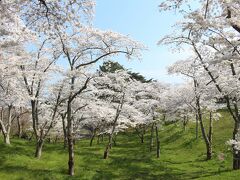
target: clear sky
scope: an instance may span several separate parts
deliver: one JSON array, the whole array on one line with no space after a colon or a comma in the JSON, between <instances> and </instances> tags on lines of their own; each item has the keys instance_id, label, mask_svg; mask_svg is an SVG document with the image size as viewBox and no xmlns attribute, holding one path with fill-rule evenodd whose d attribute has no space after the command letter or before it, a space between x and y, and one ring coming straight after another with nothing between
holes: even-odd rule
<instances>
[{"instance_id":1,"label":"clear sky","mask_svg":"<svg viewBox=\"0 0 240 180\"><path fill-rule=\"evenodd\" d=\"M96 14L94 22L95 27L105 30L110 30L118 32L123 34L128 35L134 39L139 41L143 43L148 47L148 51L143 52L143 58L140 62L136 60L134 61L128 62L122 58L113 60L117 60L127 68L135 72L138 72L147 77L157 79L161 81L170 82L179 82L179 78L171 77L167 75L166 67L172 64L176 60L184 58L185 54L173 54L171 50L167 47L157 45L158 40L159 40L165 35L171 32L171 26L180 18L173 12L165 12L163 13L159 12L158 5L162 2L159 0L96 0Z\"/></svg>"}]
</instances>

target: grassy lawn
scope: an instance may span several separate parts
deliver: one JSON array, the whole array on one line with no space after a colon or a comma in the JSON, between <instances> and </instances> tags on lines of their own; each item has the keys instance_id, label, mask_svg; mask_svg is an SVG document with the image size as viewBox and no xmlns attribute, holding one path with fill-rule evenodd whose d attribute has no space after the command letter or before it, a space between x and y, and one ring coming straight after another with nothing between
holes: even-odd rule
<instances>
[{"instance_id":1,"label":"grassy lawn","mask_svg":"<svg viewBox=\"0 0 240 180\"><path fill-rule=\"evenodd\" d=\"M29 179L81 179L161 179L165 180L174 179L219 179L217 180L239 179L240 175L240 171L231 171L231 154L225 143L231 136L232 123L224 112L225 116L222 119L214 123L214 156L212 161L205 161L205 149L203 141L199 137L199 140L195 140L194 129L194 124L189 125L187 131L183 131L181 125L169 125L163 128L160 133L161 145L161 156L159 160L155 156L155 152L149 152L149 135L145 139L145 143L141 144L139 139L135 133L123 133L117 137L117 146L114 146L110 153L110 158L107 160L102 160L105 142L97 145L95 141L93 147L89 147L89 140L82 140L77 143L75 153L75 171L76 175L72 177L67 176L67 151L62 149L62 143L54 144L45 144L43 151L42 159L38 160L33 157L35 147L33 142L16 139L12 139L12 146L5 146L1 140L0 147L0 180ZM218 161L218 153L224 153L226 157L224 162Z\"/></svg>"}]
</instances>

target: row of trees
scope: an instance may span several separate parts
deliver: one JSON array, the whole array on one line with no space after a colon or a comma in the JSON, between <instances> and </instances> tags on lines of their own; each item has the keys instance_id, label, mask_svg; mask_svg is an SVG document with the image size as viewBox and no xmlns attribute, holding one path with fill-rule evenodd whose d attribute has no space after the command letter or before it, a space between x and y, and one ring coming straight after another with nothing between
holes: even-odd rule
<instances>
[{"instance_id":1,"label":"row of trees","mask_svg":"<svg viewBox=\"0 0 240 180\"><path fill-rule=\"evenodd\" d=\"M159 44L173 45L174 49L186 49L190 52L188 59L177 62L170 70L171 73L176 73L181 74L191 79L191 88L194 89L195 104L194 108L197 114L196 118L199 122L201 127L203 137L205 141L208 153L208 157L210 158L211 144L211 136L208 137L203 127L202 117L205 110L206 98L211 99L216 102L220 100L225 103L234 123L233 134L231 143L233 151L233 169L240 169L240 154L238 146L239 140L240 117L239 112L239 62L240 56L239 49L240 27L239 21L240 13L240 2L232 0L215 0L193 1L189 0L185 1L181 0L170 0L168 1L164 1L160 6L161 11L173 10L173 9L180 13L184 19L176 25L177 31L172 34L168 35L161 40ZM210 120L212 119L210 115Z\"/></svg>"}]
</instances>

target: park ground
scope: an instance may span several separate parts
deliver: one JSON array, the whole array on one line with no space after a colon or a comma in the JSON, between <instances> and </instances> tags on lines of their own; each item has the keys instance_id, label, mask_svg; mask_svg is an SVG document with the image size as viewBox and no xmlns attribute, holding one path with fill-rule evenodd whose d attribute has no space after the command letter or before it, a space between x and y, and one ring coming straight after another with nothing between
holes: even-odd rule
<instances>
[{"instance_id":1,"label":"park ground","mask_svg":"<svg viewBox=\"0 0 240 180\"><path fill-rule=\"evenodd\" d=\"M180 124L172 124L165 126L160 130L161 150L161 155L159 159L156 158L155 151L149 152L149 134L145 138L145 142L142 144L136 133L131 131L119 134L117 138L117 143L111 150L109 159L103 160L103 152L106 141L97 145L95 140L93 146L89 148L89 139L78 140L75 149L75 176L70 178L67 174L67 163L68 157L67 150L64 150L61 142L55 144L45 143L41 160L34 158L34 142L13 138L10 146L7 146L0 142L0 180L31 180L35 180L82 179L94 179L99 180L104 179L127 179L132 180L136 179L171 180L184 179L230 180L239 179L240 175L240 171L234 171L231 169L232 159L231 152L225 142L231 138L231 130L233 124L230 117L226 113L222 113L223 117L218 121L214 121L213 144L213 150L214 152L213 159L209 161L205 161L205 147L200 134L198 140L195 139L195 127L193 123L189 124L185 132ZM223 156L224 160L218 156Z\"/></svg>"}]
</instances>

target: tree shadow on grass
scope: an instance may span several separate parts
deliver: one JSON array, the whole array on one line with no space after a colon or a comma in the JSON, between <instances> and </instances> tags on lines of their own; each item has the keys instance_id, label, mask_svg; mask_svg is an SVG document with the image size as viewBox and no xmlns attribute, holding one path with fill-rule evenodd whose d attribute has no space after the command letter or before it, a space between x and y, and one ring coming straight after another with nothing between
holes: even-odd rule
<instances>
[{"instance_id":1,"label":"tree shadow on grass","mask_svg":"<svg viewBox=\"0 0 240 180\"><path fill-rule=\"evenodd\" d=\"M136 143L128 142L123 146L121 143L118 147L112 149L110 153L110 157L111 161L109 161L108 167L112 169L113 172L104 169L100 169L99 172L95 174L94 179L113 179L110 177L114 177L120 179L159 179L168 180L175 179L173 180L182 179L193 179L203 177L209 177L220 174L218 172L213 170L204 172L200 166L192 172L187 171L183 171L183 169L178 169L174 167L170 167L166 163L174 165L187 164L191 167L193 163L200 162L204 162L205 160L201 158L197 159L180 162L176 162L171 160L163 160L159 159L159 161L153 160L154 158L151 153L148 152L148 148L146 148L146 144L142 146L136 145ZM192 139L190 142L187 142L186 145L191 144ZM114 170L117 172L114 174Z\"/></svg>"},{"instance_id":2,"label":"tree shadow on grass","mask_svg":"<svg viewBox=\"0 0 240 180\"><path fill-rule=\"evenodd\" d=\"M178 179L178 174L176 174L172 173L173 169L166 167L165 167L163 163L159 162L155 167L155 169L153 165L155 163L149 158L143 159L136 156L134 158L134 156L130 158L124 158L120 156L114 156L112 157L112 161L109 165L109 167L113 167L111 168L116 169L120 172L119 174L125 175L123 179L165 179L169 180L174 179Z\"/></svg>"},{"instance_id":3,"label":"tree shadow on grass","mask_svg":"<svg viewBox=\"0 0 240 180\"><path fill-rule=\"evenodd\" d=\"M190 140L187 140L179 146L179 148L183 148L192 149L198 142L199 141L195 138L191 138Z\"/></svg>"},{"instance_id":4,"label":"tree shadow on grass","mask_svg":"<svg viewBox=\"0 0 240 180\"><path fill-rule=\"evenodd\" d=\"M166 137L168 138L162 139L162 141L164 144L173 143L181 138L183 138L182 135L183 132L182 131L178 131L172 134L173 135Z\"/></svg>"},{"instance_id":5,"label":"tree shadow on grass","mask_svg":"<svg viewBox=\"0 0 240 180\"><path fill-rule=\"evenodd\" d=\"M0 153L1 154L5 155L7 154L11 155L12 154L17 155L15 154L27 156L31 156L32 154L31 150L27 150L26 147L21 144L22 145L16 145L14 142L14 145L9 145L1 144Z\"/></svg>"},{"instance_id":6,"label":"tree shadow on grass","mask_svg":"<svg viewBox=\"0 0 240 180\"><path fill-rule=\"evenodd\" d=\"M27 179L31 178L34 179L38 179L40 176L43 179L54 179L54 177L53 172L55 171L43 169L29 169L28 167L24 166L6 165L2 166L4 167L0 167L0 172L5 172L3 173L12 175L16 174L18 180L19 179ZM28 177L25 177L26 173Z\"/></svg>"}]
</instances>

